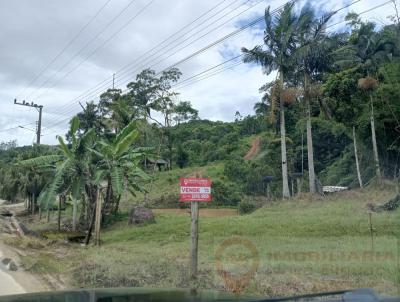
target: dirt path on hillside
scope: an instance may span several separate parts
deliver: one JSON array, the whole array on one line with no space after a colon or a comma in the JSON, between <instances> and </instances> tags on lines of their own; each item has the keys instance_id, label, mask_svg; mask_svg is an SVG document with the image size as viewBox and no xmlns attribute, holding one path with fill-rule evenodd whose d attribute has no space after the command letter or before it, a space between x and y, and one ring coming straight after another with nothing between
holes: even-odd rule
<instances>
[{"instance_id":1,"label":"dirt path on hillside","mask_svg":"<svg viewBox=\"0 0 400 302\"><path fill-rule=\"evenodd\" d=\"M251 143L252 143L252 145L250 149L246 155L244 157L245 160L250 160L252 159L259 153L260 149L260 137L257 137L253 139Z\"/></svg>"}]
</instances>

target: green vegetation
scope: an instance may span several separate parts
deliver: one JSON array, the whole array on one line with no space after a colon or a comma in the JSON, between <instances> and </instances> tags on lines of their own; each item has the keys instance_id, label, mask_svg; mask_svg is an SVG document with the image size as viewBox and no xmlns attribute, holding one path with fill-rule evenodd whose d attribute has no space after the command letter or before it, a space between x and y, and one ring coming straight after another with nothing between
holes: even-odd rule
<instances>
[{"instance_id":1,"label":"green vegetation","mask_svg":"<svg viewBox=\"0 0 400 302\"><path fill-rule=\"evenodd\" d=\"M372 287L381 292L395 295L398 284L397 248L400 225L400 212L382 212L371 215L374 231L374 253L368 254L372 251L367 203L388 200L394 195L393 185L386 185L382 191L373 188L352 191L317 199L311 200L306 196L289 201L273 203L248 215L210 218L205 217L200 220L200 286L204 288L224 289L224 283L215 270L215 252L224 240L236 236L250 240L258 249L260 260L260 266L257 274L246 289L247 293L263 295L283 295L361 287ZM47 273L61 274L64 278L70 276L74 285L82 287L142 286L159 287L187 287L190 214L179 216L171 214L157 214L156 223L138 227L127 226L124 218L105 230L102 237L103 243L100 248L95 247L79 248L76 244L55 243L57 237L37 243L31 239L8 240L9 243L25 248L27 244L36 251L40 251L37 257L26 257L28 267L34 270L43 269ZM32 228L39 230L40 226L36 224L30 224Z\"/></svg>"},{"instance_id":2,"label":"green vegetation","mask_svg":"<svg viewBox=\"0 0 400 302\"><path fill-rule=\"evenodd\" d=\"M396 23L377 28L372 22L362 22L356 14L348 14L348 32L327 34L325 25L335 13L319 14L308 5L297 11L292 1L274 16L267 8L265 15L265 34L260 45L242 50L245 63L259 64L266 74L277 73L277 79L260 87L261 101L254 105L255 114L242 118L238 111L233 122L208 121L199 118L197 110L187 101L180 101L173 88L182 73L174 67L159 73L150 69L143 70L127 87L127 91L109 89L100 96L99 102L88 101L82 111L70 121L70 128L64 139L59 137L59 146L15 147L15 142L2 143L0 147L0 197L14 202L27 200L26 222L30 228L46 236L48 240L30 239L9 240L10 244L39 251L37 259L27 258L26 266L34 271L68 274L76 286L123 286L188 287L187 258L189 246L189 215L164 214L161 209L170 208L181 209L188 205L178 202L178 182L180 177L200 175L213 180L213 202L201 205L200 212L206 208L232 208L229 212L244 214L225 217L203 217L200 226L200 287L226 289L215 272L215 250L227 238L238 236L255 243L260 256L260 270L247 288L250 293L274 295L354 287L371 287L392 294L399 283L398 262L399 211L372 213L373 225L369 225L369 210L387 208L367 204L392 200L391 204L398 205L395 189L399 178L400 54L400 27ZM126 224L138 205L157 209L156 222L137 226ZM322 197L322 185L346 185L348 192ZM43 223L36 212L57 210L60 216ZM85 247L65 242L68 236L86 234ZM100 245L98 225L103 227L101 247L87 245L96 225L96 244ZM359 255L364 252L390 254L382 260ZM339 260L332 260L326 253L340 253Z\"/></svg>"}]
</instances>

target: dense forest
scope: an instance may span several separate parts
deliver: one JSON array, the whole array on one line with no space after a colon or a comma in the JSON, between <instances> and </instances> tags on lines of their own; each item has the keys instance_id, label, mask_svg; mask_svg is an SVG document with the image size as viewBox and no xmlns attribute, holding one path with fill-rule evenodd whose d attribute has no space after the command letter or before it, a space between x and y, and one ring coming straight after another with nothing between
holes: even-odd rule
<instances>
[{"instance_id":1,"label":"dense forest","mask_svg":"<svg viewBox=\"0 0 400 302\"><path fill-rule=\"evenodd\" d=\"M76 203L82 208L81 220L87 229L94 215L94 206L100 187L104 187L104 216L118 213L121 196L127 192L134 194L142 192L146 204L147 192L152 189L153 180L162 170L205 166L218 162L224 163L224 177L215 184L227 191L214 201L220 205L236 205L245 195L266 196L265 181L270 182L274 198L289 198L299 190L318 195L320 184L353 187L362 187L371 182L381 183L385 179L397 179L399 174L400 102L400 26L395 17L393 24L382 26L363 21L355 14L348 14L346 31L339 33L328 33L326 28L335 12L320 16L308 5L297 14L292 4L287 4L277 15L265 10L265 36L258 46L246 45L242 50L244 63L258 64L266 74L276 73L276 80L260 87L260 101L254 104L254 115L242 117L239 112L231 112L235 119L231 122L203 120L189 101L180 101L173 87L182 75L176 67L159 73L150 69L143 70L127 87L127 92L110 88L95 101L88 100L81 112L71 120L69 130L64 139L60 136L58 146L35 146L16 147L15 142L3 143L0 152L0 198L13 201L29 200L30 209L40 208L47 209L60 198L73 204L73 225L77 225ZM250 158L244 158L255 140L259 140L259 150ZM295 177L302 177L301 188L291 185ZM235 189L229 189L223 182L236 184Z\"/></svg>"}]
</instances>

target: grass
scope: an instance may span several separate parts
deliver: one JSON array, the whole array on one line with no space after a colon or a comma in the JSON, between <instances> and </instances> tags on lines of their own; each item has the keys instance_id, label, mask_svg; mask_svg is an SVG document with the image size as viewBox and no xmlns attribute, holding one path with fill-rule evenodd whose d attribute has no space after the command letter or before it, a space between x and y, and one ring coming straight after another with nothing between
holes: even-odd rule
<instances>
[{"instance_id":1,"label":"grass","mask_svg":"<svg viewBox=\"0 0 400 302\"><path fill-rule=\"evenodd\" d=\"M399 249L400 211L372 213L372 226L374 230L373 247L370 232L369 215L366 203L382 203L394 196L394 189L386 186L384 190L371 188L340 193L322 198L311 199L307 194L289 201L274 202L249 215L230 217L218 217L202 218L200 222L199 253L199 287L226 290L227 286L216 270L216 252L226 244L225 240L235 238L254 248L258 255L253 255L242 243L226 247L222 260L224 265L236 273L249 268L254 261L259 261L258 270L245 286L246 294L276 296L361 287L371 287L382 293L399 295ZM36 260L38 265L32 265L33 268L43 265L44 270L48 269L69 276L75 286L80 287L144 286L149 287L188 287L188 268L190 217L160 214L156 216L156 223L137 227L128 226L125 220L119 220L102 231L102 247L91 246L86 248L76 245L61 245L57 242L44 247ZM54 260L48 260L51 255L61 263L54 267ZM206 172L217 174L220 167L216 167ZM168 174L173 178L178 177L180 173L176 172Z\"/></svg>"},{"instance_id":2,"label":"grass","mask_svg":"<svg viewBox=\"0 0 400 302\"><path fill-rule=\"evenodd\" d=\"M179 188L177 185L181 177L185 177L193 175L194 171L200 173L204 177L209 177L214 180L218 180L222 178L224 165L222 162L218 162L202 167L191 167L180 169L175 169L168 171L164 171L160 173L155 173L153 182L150 192L148 196L150 200L157 202L163 197L167 199L170 198L177 202L179 194ZM144 199L144 194L138 193L136 197L129 194L125 195L121 202L121 210L127 210L131 208L132 204L141 203ZM153 206L161 206L158 204L153 204Z\"/></svg>"}]
</instances>

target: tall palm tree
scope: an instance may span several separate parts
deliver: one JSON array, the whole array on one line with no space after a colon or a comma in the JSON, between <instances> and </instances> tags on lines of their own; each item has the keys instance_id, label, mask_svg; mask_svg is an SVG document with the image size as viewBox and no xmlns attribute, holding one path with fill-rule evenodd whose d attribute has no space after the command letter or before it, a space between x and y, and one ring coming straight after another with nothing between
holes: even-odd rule
<instances>
[{"instance_id":1,"label":"tall palm tree","mask_svg":"<svg viewBox=\"0 0 400 302\"><path fill-rule=\"evenodd\" d=\"M353 31L351 35L349 44L341 48L339 53L342 57L338 60L337 64L347 66L355 66L365 73L367 77L359 79L359 87L366 92L369 97L370 113L371 136L376 173L379 183L382 180L376 136L373 92L377 87L378 83L375 78L378 66L380 63L389 61L395 52L396 45L387 35L374 31L375 24L371 23L364 23L359 20L358 16L353 14L348 17L353 27Z\"/></svg>"},{"instance_id":2,"label":"tall palm tree","mask_svg":"<svg viewBox=\"0 0 400 302\"><path fill-rule=\"evenodd\" d=\"M309 11L305 9L300 12L297 16L294 11L294 3L290 2L285 4L284 8L275 15L272 15L268 6L265 12L265 22L266 28L264 34L264 44L256 46L252 49L242 48L244 55L244 62L255 62L259 64L263 67L265 73L269 74L273 71L277 70L281 89L285 88L285 82L292 71L293 67L291 57L295 53L299 46L299 38L304 31L309 27L310 18ZM286 130L285 126L284 99L281 94L279 105L280 109L280 124L281 146L282 174L282 192L283 198L289 198L290 194L288 182L288 168L286 146Z\"/></svg>"},{"instance_id":3,"label":"tall palm tree","mask_svg":"<svg viewBox=\"0 0 400 302\"><path fill-rule=\"evenodd\" d=\"M308 163L309 185L310 193L314 194L317 192L316 183L316 178L314 166L314 160L312 134L311 113L311 102L319 98L319 84L321 83L323 73L331 70L334 62L333 57L333 52L338 46L338 40L327 36L325 31L327 23L334 13L328 13L316 19L314 11L310 8L309 13L312 18L308 30L304 31L300 38L301 40L301 46L296 52L293 57L298 66L296 71L303 83L303 99L305 103L307 121L306 125L307 135L307 143Z\"/></svg>"}]
</instances>

